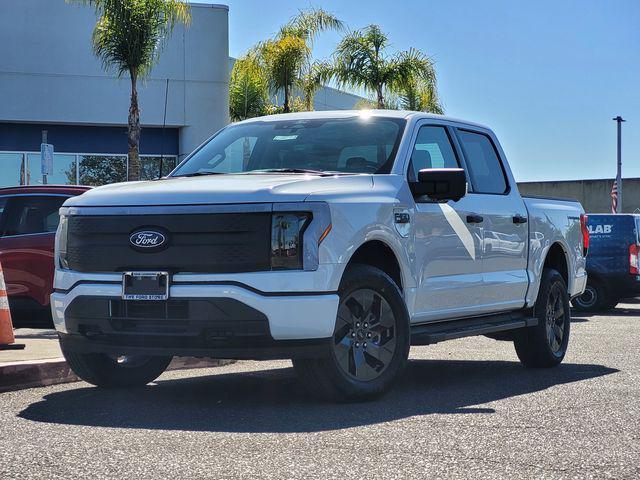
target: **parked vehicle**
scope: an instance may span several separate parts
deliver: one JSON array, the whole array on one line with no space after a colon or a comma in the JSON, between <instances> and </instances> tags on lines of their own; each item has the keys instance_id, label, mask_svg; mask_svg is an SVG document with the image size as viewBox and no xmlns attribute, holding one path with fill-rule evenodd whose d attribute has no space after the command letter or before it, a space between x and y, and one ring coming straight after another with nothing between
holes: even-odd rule
<instances>
[{"instance_id":1,"label":"parked vehicle","mask_svg":"<svg viewBox=\"0 0 640 480\"><path fill-rule=\"evenodd\" d=\"M640 248L640 215L628 214L589 214L587 226L590 234L590 243L587 264L588 279L586 289L583 294L572 301L574 308L585 311L595 311L615 308L621 299L640 296L640 274L638 260Z\"/></svg>"},{"instance_id":2,"label":"parked vehicle","mask_svg":"<svg viewBox=\"0 0 640 480\"><path fill-rule=\"evenodd\" d=\"M312 391L335 400L363 400L386 392L406 364L410 345L423 345L471 335L486 335L513 342L521 362L528 367L550 367L562 362L569 340L571 298L583 293L586 282L585 259L587 235L579 202L521 197L497 138L489 127L416 112L343 111L278 115L239 122L224 128L199 148L163 180L101 187L65 202L58 234L57 265L52 308L64 355L77 375L98 386L144 385L162 373L174 354L246 359L292 358L297 373Z\"/></svg>"},{"instance_id":3,"label":"parked vehicle","mask_svg":"<svg viewBox=\"0 0 640 480\"><path fill-rule=\"evenodd\" d=\"M59 220L58 211L64 201L87 190L85 187L49 185L45 186L24 186L0 188L0 261L2 265L14 326L52 326L50 296L53 290L54 262L54 239Z\"/></svg>"}]
</instances>

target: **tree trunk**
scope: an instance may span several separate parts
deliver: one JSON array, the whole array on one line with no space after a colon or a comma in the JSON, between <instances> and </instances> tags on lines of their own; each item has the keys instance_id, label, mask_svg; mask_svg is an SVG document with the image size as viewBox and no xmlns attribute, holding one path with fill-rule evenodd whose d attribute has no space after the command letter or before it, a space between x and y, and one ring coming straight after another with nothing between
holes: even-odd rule
<instances>
[{"instance_id":1,"label":"tree trunk","mask_svg":"<svg viewBox=\"0 0 640 480\"><path fill-rule=\"evenodd\" d=\"M137 74L134 70L130 72L131 82L131 100L128 119L128 168L127 181L134 181L140 180L140 167L139 150L140 128L140 120L137 91Z\"/></svg>"},{"instance_id":2,"label":"tree trunk","mask_svg":"<svg viewBox=\"0 0 640 480\"><path fill-rule=\"evenodd\" d=\"M250 159L251 153L251 148L250 141L249 137L244 137L243 146L243 171L247 171Z\"/></svg>"},{"instance_id":3,"label":"tree trunk","mask_svg":"<svg viewBox=\"0 0 640 480\"><path fill-rule=\"evenodd\" d=\"M284 98L283 111L284 113L288 113L290 112L290 108L289 101L290 103L289 95L290 97L289 86L285 84L284 91Z\"/></svg>"},{"instance_id":4,"label":"tree trunk","mask_svg":"<svg viewBox=\"0 0 640 480\"><path fill-rule=\"evenodd\" d=\"M383 95L382 86L378 86L377 91L377 108L379 109L383 109L385 108L384 103L384 99Z\"/></svg>"}]
</instances>

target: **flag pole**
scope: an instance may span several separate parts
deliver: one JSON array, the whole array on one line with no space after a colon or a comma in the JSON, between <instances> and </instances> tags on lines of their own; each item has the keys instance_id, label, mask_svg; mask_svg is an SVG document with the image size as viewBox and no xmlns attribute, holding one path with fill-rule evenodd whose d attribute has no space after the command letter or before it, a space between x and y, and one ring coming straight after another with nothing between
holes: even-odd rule
<instances>
[{"instance_id":1,"label":"flag pole","mask_svg":"<svg viewBox=\"0 0 640 480\"><path fill-rule=\"evenodd\" d=\"M617 122L617 173L616 177L617 191L617 198L616 213L622 213L622 176L621 171L622 167L621 152L621 123L626 121L619 115L612 119Z\"/></svg>"}]
</instances>

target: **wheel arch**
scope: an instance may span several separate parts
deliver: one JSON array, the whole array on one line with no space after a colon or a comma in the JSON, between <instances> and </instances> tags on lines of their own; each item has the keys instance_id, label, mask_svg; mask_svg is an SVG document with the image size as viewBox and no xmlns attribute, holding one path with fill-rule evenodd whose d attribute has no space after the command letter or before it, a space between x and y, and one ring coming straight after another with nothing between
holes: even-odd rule
<instances>
[{"instance_id":1,"label":"wheel arch","mask_svg":"<svg viewBox=\"0 0 640 480\"><path fill-rule=\"evenodd\" d=\"M529 262L532 262L529 271L531 283L527 296L527 306L533 306L536 302L544 269L549 268L553 268L559 272L566 284L569 293L571 292L573 279L571 272L572 267L570 254L561 240L557 239L542 251L544 252L538 256L530 256Z\"/></svg>"},{"instance_id":2,"label":"wheel arch","mask_svg":"<svg viewBox=\"0 0 640 480\"><path fill-rule=\"evenodd\" d=\"M563 245L559 242L556 242L552 244L547 253L543 264L543 268L552 268L558 271L563 278L568 288L569 286L569 257Z\"/></svg>"},{"instance_id":3,"label":"wheel arch","mask_svg":"<svg viewBox=\"0 0 640 480\"><path fill-rule=\"evenodd\" d=\"M397 285L402 293L406 286L406 282L403 276L402 266L398 257L392 247L385 241L378 239L370 239L361 244L354 252L347 263L343 273L353 264L363 264L372 266L378 268L387 274Z\"/></svg>"}]
</instances>

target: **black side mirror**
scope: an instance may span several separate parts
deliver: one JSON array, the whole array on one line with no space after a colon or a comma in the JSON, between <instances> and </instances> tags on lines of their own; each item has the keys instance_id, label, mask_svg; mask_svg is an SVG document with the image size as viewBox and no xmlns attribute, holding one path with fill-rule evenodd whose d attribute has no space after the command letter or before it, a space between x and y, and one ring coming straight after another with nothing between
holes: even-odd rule
<instances>
[{"instance_id":1,"label":"black side mirror","mask_svg":"<svg viewBox=\"0 0 640 480\"><path fill-rule=\"evenodd\" d=\"M426 196L435 201L444 201L449 200L458 201L466 195L467 191L467 184L465 172L462 168L438 168L436 169L423 169L418 172L418 181L409 183L410 188L414 196Z\"/></svg>"}]
</instances>

